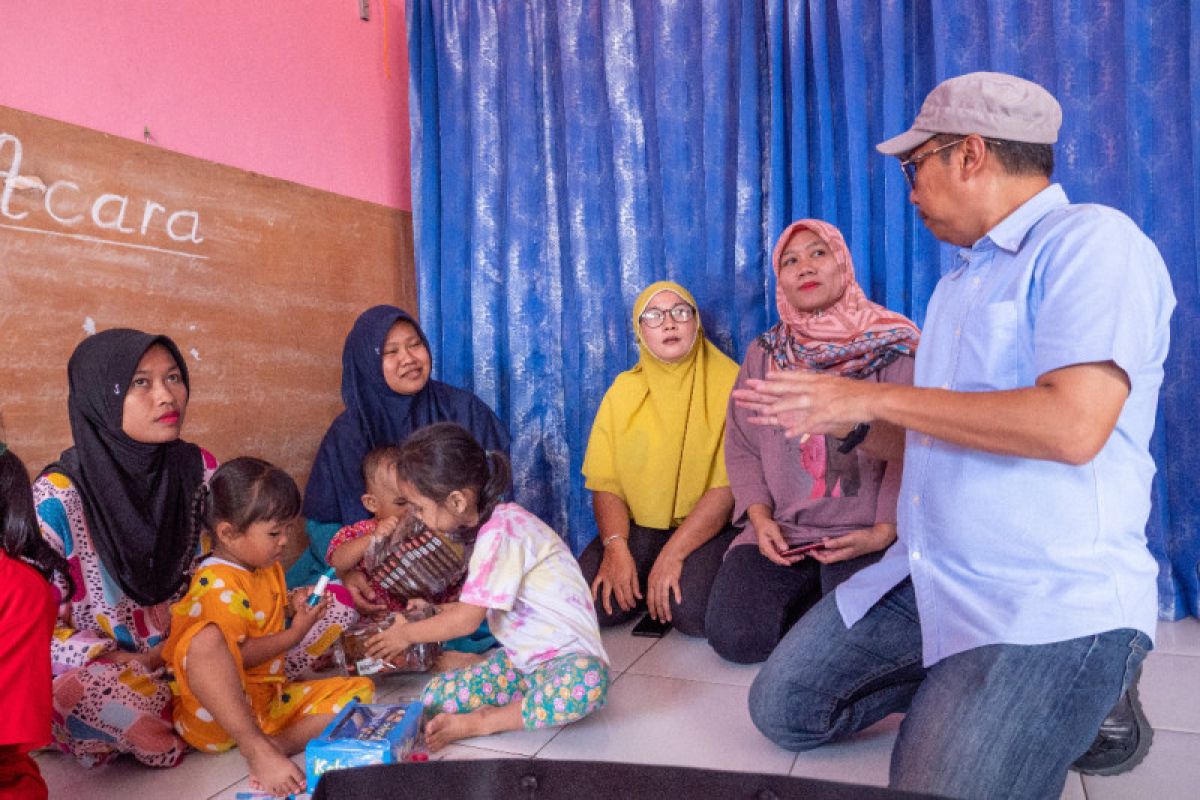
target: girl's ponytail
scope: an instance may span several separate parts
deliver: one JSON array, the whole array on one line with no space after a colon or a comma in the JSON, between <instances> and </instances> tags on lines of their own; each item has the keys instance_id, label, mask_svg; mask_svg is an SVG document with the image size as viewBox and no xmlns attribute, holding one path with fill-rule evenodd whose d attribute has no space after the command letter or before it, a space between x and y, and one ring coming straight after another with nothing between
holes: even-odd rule
<instances>
[{"instance_id":1,"label":"girl's ponytail","mask_svg":"<svg viewBox=\"0 0 1200 800\"><path fill-rule=\"evenodd\" d=\"M492 450L485 453L488 478L480 490L478 504L481 525L489 519L495 508L507 493L512 481L511 465L507 456L501 451Z\"/></svg>"},{"instance_id":2,"label":"girl's ponytail","mask_svg":"<svg viewBox=\"0 0 1200 800\"><path fill-rule=\"evenodd\" d=\"M210 526L209 519L211 490L207 482L202 482L196 491L192 499L190 524L188 534L188 545L181 550L175 569L181 576L181 581L179 589L185 589L188 581L188 568L195 556L202 532Z\"/></svg>"},{"instance_id":3,"label":"girl's ponytail","mask_svg":"<svg viewBox=\"0 0 1200 800\"><path fill-rule=\"evenodd\" d=\"M197 542L205 531L211 531L213 524L210 518L211 508L211 488L208 482L203 482L196 491L192 501L191 514L190 537L193 543Z\"/></svg>"}]
</instances>

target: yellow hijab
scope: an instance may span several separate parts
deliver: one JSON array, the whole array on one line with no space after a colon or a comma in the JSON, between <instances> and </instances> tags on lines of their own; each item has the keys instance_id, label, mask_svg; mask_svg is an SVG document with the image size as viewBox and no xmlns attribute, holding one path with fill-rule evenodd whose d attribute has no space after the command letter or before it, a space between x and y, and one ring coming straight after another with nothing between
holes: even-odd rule
<instances>
[{"instance_id":1,"label":"yellow hijab","mask_svg":"<svg viewBox=\"0 0 1200 800\"><path fill-rule=\"evenodd\" d=\"M693 295L676 283L662 280L647 287L638 297L633 310L633 325L641 353L637 365L618 376L605 395L595 419L582 469L588 490L608 492L623 498L636 525L667 530L680 524L707 489L729 485L724 462L724 432L727 403L738 373L738 365L706 340L698 314L696 336L688 355L671 364L656 358L641 337L638 318L655 296L664 291L673 291L695 308Z\"/></svg>"}]
</instances>

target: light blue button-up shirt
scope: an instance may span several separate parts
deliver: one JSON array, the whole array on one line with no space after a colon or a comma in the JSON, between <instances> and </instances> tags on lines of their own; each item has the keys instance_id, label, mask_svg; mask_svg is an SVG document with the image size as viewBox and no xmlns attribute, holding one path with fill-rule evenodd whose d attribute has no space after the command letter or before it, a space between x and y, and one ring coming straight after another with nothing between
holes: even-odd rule
<instances>
[{"instance_id":1,"label":"light blue button-up shirt","mask_svg":"<svg viewBox=\"0 0 1200 800\"><path fill-rule=\"evenodd\" d=\"M966 392L999 391L1033 386L1039 375L1074 364L1113 361L1127 374L1132 387L1113 432L1097 456L1085 466L986 453L954 445L920 433L908 431L898 514L898 540L879 563L860 571L837 590L836 599L845 624L853 625L889 590L911 574L921 620L925 666L971 648L997 643L1042 644L1128 627L1153 637L1157 615L1156 562L1147 550L1144 528L1150 511L1150 486L1155 467L1148 450L1169 341L1169 318L1175 303L1167 270L1156 247L1125 214L1100 205L1071 205L1057 183L1028 200L969 249L959 250L957 267L940 280L931 299L915 366L914 385Z\"/></svg>"}]
</instances>

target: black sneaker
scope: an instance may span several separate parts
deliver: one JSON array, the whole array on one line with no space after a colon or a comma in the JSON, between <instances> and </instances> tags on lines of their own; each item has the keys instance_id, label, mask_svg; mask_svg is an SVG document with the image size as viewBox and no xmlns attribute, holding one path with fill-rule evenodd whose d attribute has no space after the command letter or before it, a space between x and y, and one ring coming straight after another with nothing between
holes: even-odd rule
<instances>
[{"instance_id":1,"label":"black sneaker","mask_svg":"<svg viewBox=\"0 0 1200 800\"><path fill-rule=\"evenodd\" d=\"M1086 775L1110 776L1123 773L1132 769L1144 759L1150 748L1154 732L1143 711L1138 698L1137 684L1140 677L1140 669L1129 687L1103 721L1096 737L1087 752L1072 764L1073 770Z\"/></svg>"}]
</instances>

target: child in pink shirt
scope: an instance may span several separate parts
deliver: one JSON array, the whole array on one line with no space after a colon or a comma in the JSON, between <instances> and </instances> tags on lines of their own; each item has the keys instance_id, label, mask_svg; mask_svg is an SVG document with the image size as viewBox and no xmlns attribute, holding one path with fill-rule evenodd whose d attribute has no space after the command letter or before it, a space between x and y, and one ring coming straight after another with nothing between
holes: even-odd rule
<instances>
[{"instance_id":1,"label":"child in pink shirt","mask_svg":"<svg viewBox=\"0 0 1200 800\"><path fill-rule=\"evenodd\" d=\"M473 631L485 618L502 647L482 663L435 677L426 690L423 701L432 717L425 731L431 751L458 739L509 730L566 724L590 714L605 704L608 681L607 656L602 645L590 592L576 562L560 537L542 521L516 503L498 503L509 486L511 472L506 455L496 451L485 452L466 430L449 422L425 427L406 440L396 463L397 489L417 517L434 532L475 539L466 581L458 602L440 606L438 615L416 622L398 621L371 640L367 654L379 658L392 658L413 644L447 639Z\"/></svg>"}]
</instances>

